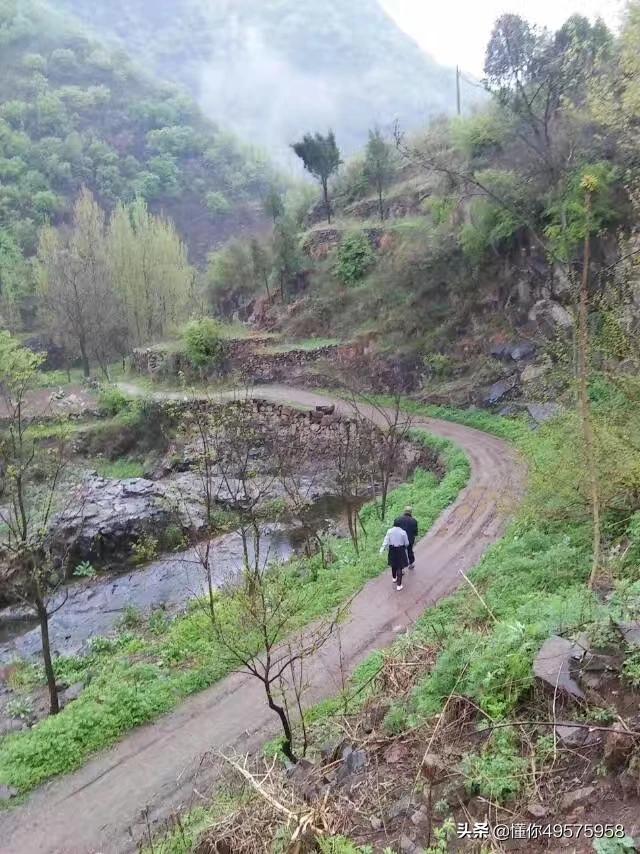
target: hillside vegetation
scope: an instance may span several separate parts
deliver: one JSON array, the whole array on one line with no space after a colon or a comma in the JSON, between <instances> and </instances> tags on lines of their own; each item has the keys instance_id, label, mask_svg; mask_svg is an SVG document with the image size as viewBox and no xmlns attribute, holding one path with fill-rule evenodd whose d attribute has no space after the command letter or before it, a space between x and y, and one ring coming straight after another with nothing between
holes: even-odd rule
<instances>
[{"instance_id":1,"label":"hillside vegetation","mask_svg":"<svg viewBox=\"0 0 640 854\"><path fill-rule=\"evenodd\" d=\"M117 200L130 201L139 195L149 203L153 211L169 215L188 241L195 258L201 258L212 245L245 228L254 228L261 218L254 204L271 178L264 158L203 118L195 103L177 88L152 81L120 50L111 50L72 19L37 0L2 0L0 7L0 254L2 290L19 286L25 277L17 269L20 253L34 254L39 229L46 221L65 222L81 185L91 188L103 205L112 208Z\"/></svg>"},{"instance_id":2,"label":"hillside vegetation","mask_svg":"<svg viewBox=\"0 0 640 854\"><path fill-rule=\"evenodd\" d=\"M97 4L79 0L64 0L64 5L103 32L111 32L135 56L143 56L158 76L185 84L212 118L228 121L247 139L259 138L273 151L285 156L288 144L311 126L334 129L346 151L352 152L366 141L366 128L376 122L389 127L397 118L404 126L419 127L435 115L455 112L455 72L432 61L387 15L376 0L356 0L348 3L332 0L320 4L309 0L214 0L183 0L155 3L144 0L101 0ZM476 88L465 89L465 101L470 105L481 97Z\"/></svg>"}]
</instances>

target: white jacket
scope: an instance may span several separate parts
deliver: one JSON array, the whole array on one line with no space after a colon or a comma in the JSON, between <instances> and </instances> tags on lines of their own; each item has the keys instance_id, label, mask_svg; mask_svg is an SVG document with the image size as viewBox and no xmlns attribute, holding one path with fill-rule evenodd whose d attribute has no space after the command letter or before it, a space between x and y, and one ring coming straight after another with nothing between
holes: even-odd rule
<instances>
[{"instance_id":1,"label":"white jacket","mask_svg":"<svg viewBox=\"0 0 640 854\"><path fill-rule=\"evenodd\" d=\"M399 547L409 547L409 540L406 532L400 527L393 526L387 531L380 549L380 555L390 546Z\"/></svg>"}]
</instances>

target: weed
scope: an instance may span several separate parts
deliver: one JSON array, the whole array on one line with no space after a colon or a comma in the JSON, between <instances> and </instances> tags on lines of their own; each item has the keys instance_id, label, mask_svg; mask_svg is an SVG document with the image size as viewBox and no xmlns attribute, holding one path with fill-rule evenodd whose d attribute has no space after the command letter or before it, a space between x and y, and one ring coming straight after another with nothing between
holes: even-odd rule
<instances>
[{"instance_id":1,"label":"weed","mask_svg":"<svg viewBox=\"0 0 640 854\"><path fill-rule=\"evenodd\" d=\"M85 560L78 564L73 571L73 576L81 578L94 578L96 574L96 571L94 567L90 562Z\"/></svg>"},{"instance_id":2,"label":"weed","mask_svg":"<svg viewBox=\"0 0 640 854\"><path fill-rule=\"evenodd\" d=\"M33 714L33 708L28 698L13 698L6 703L4 709L5 714L11 718L25 720L30 719Z\"/></svg>"},{"instance_id":3,"label":"weed","mask_svg":"<svg viewBox=\"0 0 640 854\"><path fill-rule=\"evenodd\" d=\"M123 628L130 629L137 628L142 623L142 615L138 609L131 605L127 605L124 609L121 617L118 622L118 625Z\"/></svg>"},{"instance_id":4,"label":"weed","mask_svg":"<svg viewBox=\"0 0 640 854\"><path fill-rule=\"evenodd\" d=\"M157 538L149 534L142 534L134 544L132 548L132 561L136 565L147 563L157 558L159 553L159 543Z\"/></svg>"},{"instance_id":5,"label":"weed","mask_svg":"<svg viewBox=\"0 0 640 854\"><path fill-rule=\"evenodd\" d=\"M523 787L528 761L521 756L518 742L510 729L494 731L481 754L469 754L463 761L463 767L470 791L495 802L504 803L516 797Z\"/></svg>"}]
</instances>

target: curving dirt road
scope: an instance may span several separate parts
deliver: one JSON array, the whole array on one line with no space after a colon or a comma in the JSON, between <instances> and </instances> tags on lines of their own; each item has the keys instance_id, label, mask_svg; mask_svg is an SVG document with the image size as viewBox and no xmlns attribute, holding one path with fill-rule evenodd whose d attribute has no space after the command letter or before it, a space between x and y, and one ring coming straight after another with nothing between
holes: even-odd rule
<instances>
[{"instance_id":1,"label":"curving dirt road","mask_svg":"<svg viewBox=\"0 0 640 854\"><path fill-rule=\"evenodd\" d=\"M147 821L154 822L181 805L195 804L211 784L215 773L205 754L216 749L245 752L256 748L278 728L264 702L261 685L249 677L236 673L188 701L156 722L134 731L113 748L98 755L82 768L35 791L22 806L0 814L0 852L6 854L89 854L135 851ZM391 586L387 572L367 584L354 600L349 621L340 632L343 666L350 672L372 651L391 643L398 632L404 631L425 609L458 586L464 573L476 564L488 546L499 538L523 491L525 468L511 447L502 440L465 426L421 417L413 423L454 441L468 453L472 468L469 484L416 547L416 568L399 594ZM311 688L306 700L310 704L340 691L341 673L339 643L336 637L306 667ZM309 406L331 402L326 396L287 387L270 386L254 389L254 395ZM164 393L165 397L182 398L181 394Z\"/></svg>"}]
</instances>

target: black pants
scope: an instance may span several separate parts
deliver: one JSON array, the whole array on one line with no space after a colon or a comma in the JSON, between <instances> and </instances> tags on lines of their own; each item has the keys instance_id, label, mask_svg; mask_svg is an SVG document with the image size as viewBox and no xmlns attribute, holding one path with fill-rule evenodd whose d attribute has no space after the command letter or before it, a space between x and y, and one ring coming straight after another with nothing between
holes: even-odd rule
<instances>
[{"instance_id":1,"label":"black pants","mask_svg":"<svg viewBox=\"0 0 640 854\"><path fill-rule=\"evenodd\" d=\"M407 549L409 565L413 565L415 562L415 558L413 548L413 543L411 543L408 547Z\"/></svg>"},{"instance_id":2,"label":"black pants","mask_svg":"<svg viewBox=\"0 0 640 854\"><path fill-rule=\"evenodd\" d=\"M408 566L408 549L402 546L395 547L390 545L388 555L388 562L391 568L392 576L398 585L402 585L403 570Z\"/></svg>"}]
</instances>

